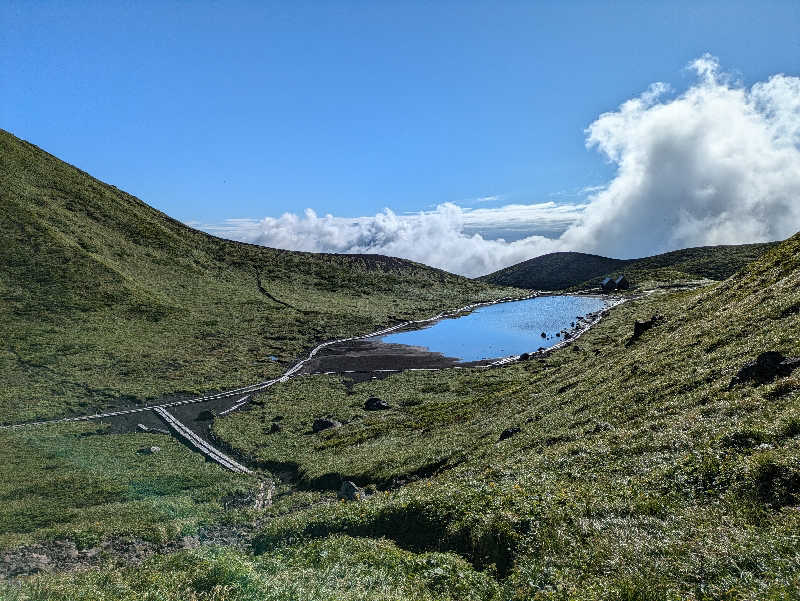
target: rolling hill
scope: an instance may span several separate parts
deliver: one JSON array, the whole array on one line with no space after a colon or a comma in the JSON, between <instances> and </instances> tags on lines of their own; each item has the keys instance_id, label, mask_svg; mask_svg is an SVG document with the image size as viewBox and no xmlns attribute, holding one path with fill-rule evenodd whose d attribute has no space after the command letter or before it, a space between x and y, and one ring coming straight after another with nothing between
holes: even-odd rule
<instances>
[{"instance_id":1,"label":"rolling hill","mask_svg":"<svg viewBox=\"0 0 800 601\"><path fill-rule=\"evenodd\" d=\"M601 279L607 276L625 275L633 283L647 281L670 281L704 279L723 280L777 244L776 242L751 244L710 246L688 248L639 259L616 259L576 252L549 253L508 267L478 278L482 281L498 285L541 290L557 290L592 287L598 285Z\"/></svg>"},{"instance_id":2,"label":"rolling hill","mask_svg":"<svg viewBox=\"0 0 800 601\"><path fill-rule=\"evenodd\" d=\"M369 332L381 325L503 295L497 288L409 261L388 257L299 253L222 240L186 226L113 186L104 183L7 132L0 130L0 351L0 423L89 411L176 393L190 394L258 381L276 375L304 351L323 339Z\"/></svg>"},{"instance_id":3,"label":"rolling hill","mask_svg":"<svg viewBox=\"0 0 800 601\"><path fill-rule=\"evenodd\" d=\"M0 582L0 598L16 601L69 601L80 599L245 601L254 599L447 600L459 601L746 600L788 601L800 591L800 370L756 371L751 361L769 350L800 366L800 238L799 234L770 248L723 281L695 289L664 289L628 300L565 349L493 369L410 371L358 382L344 374L297 377L256 395L248 409L212 420L213 438L257 472L255 476L225 472L168 436L148 432L116 433L105 423L73 423L0 430L0 569L43 573ZM311 341L444 304L456 304L471 295L490 297L499 290L405 261L283 252L227 242L196 232L7 134L2 134L0 284L4 418L80 408L83 397L101 404L140 394L270 373L262 353L273 351L287 360ZM727 249L649 258L641 273L722 274L749 252ZM349 479L364 490L359 501L338 499L339 486ZM336 417L340 426L314 433L311 424L320 414ZM256 507L252 501L268 482L275 487L269 506ZM388 410L365 411L369 396L388 400ZM636 320L654 325L631 342Z\"/></svg>"}]
</instances>

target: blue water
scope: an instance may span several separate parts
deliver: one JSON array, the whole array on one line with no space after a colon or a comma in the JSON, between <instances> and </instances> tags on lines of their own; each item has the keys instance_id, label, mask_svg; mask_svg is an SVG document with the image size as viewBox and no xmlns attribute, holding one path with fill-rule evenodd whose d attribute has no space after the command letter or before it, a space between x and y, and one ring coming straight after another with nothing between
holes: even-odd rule
<instances>
[{"instance_id":1,"label":"blue water","mask_svg":"<svg viewBox=\"0 0 800 601\"><path fill-rule=\"evenodd\" d=\"M604 308L605 302L602 298L570 296L544 296L532 299L498 304L480 308L462 317L441 320L423 329L392 334L379 338L382 342L422 347L465 362L502 357L535 351L541 347L548 348L563 340L555 334L566 329L579 317ZM542 331L547 334L547 339L541 336Z\"/></svg>"}]
</instances>

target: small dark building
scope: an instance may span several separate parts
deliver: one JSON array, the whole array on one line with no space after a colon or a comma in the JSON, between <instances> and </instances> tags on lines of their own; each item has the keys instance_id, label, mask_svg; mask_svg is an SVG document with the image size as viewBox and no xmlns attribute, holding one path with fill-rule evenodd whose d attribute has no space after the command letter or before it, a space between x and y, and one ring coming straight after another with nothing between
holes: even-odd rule
<instances>
[{"instance_id":1,"label":"small dark building","mask_svg":"<svg viewBox=\"0 0 800 601\"><path fill-rule=\"evenodd\" d=\"M629 288L630 284L626 277L623 274L614 280L616 290L625 290Z\"/></svg>"},{"instance_id":2,"label":"small dark building","mask_svg":"<svg viewBox=\"0 0 800 601\"><path fill-rule=\"evenodd\" d=\"M600 285L603 290L607 292L614 291L616 288L615 280L609 277L605 277L601 282Z\"/></svg>"}]
</instances>

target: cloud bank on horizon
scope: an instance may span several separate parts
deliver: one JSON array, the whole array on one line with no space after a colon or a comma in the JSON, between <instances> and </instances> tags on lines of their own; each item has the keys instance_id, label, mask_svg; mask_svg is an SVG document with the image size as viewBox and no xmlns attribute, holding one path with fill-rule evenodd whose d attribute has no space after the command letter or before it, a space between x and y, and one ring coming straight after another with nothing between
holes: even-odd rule
<instances>
[{"instance_id":1,"label":"cloud bank on horizon","mask_svg":"<svg viewBox=\"0 0 800 601\"><path fill-rule=\"evenodd\" d=\"M352 218L318 215L309 209L301 216L289 213L259 220L232 220L204 229L234 239L293 250L346 253L377 253L407 258L468 276L478 276L547 252L583 251L621 258L645 256L691 246L744 243L783 239L800 230L800 78L779 74L745 89L720 69L716 58L707 54L688 65L697 75L696 82L680 95L670 96L669 86L657 82L639 96L623 103L616 111L601 114L586 130L586 148L596 149L617 167L616 175L605 187L591 191L584 203L558 204L554 202L475 209L444 202L433 211L400 216L387 209L375 216Z\"/></svg>"}]
</instances>

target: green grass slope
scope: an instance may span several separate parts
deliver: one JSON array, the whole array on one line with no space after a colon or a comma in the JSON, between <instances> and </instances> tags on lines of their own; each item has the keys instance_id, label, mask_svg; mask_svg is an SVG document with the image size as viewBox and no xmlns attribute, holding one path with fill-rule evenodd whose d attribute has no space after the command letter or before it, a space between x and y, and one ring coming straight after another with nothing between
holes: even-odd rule
<instances>
[{"instance_id":1,"label":"green grass slope","mask_svg":"<svg viewBox=\"0 0 800 601\"><path fill-rule=\"evenodd\" d=\"M231 550L183 553L137 565L108 566L82 573L35 577L6 589L8 598L31 599L99 598L146 599L152 590L161 598L236 599L348 598L347 585L358 599L428 598L626 600L797 599L800 588L800 372L766 382L729 385L740 366L768 349L800 357L800 235L796 235L722 283L698 290L656 293L624 304L570 347L548 357L499 369L401 373L384 380L352 384L319 376L299 378L264 392L250 410L215 421L214 432L245 457L295 473L295 483L280 485L275 503L261 515L252 555ZM335 491L342 478L364 485L372 495L362 502L337 502ZM309 426L313 417L331 413L344 422L342 427L312 435ZM634 322L656 313L663 319L628 346ZM377 394L392 403L394 410L370 413L362 411L365 398ZM499 442L501 431L518 426L520 433ZM454 588L457 582L470 582L465 591ZM280 414L281 431L270 428Z\"/></svg>"},{"instance_id":2,"label":"green grass slope","mask_svg":"<svg viewBox=\"0 0 800 601\"><path fill-rule=\"evenodd\" d=\"M668 281L702 279L724 280L777 244L776 242L751 244L711 246L688 248L639 259L614 259L595 255L573 252L551 253L525 261L477 279L498 285L543 290L557 290L597 286L604 277L624 275L634 283L649 281Z\"/></svg>"},{"instance_id":3,"label":"green grass slope","mask_svg":"<svg viewBox=\"0 0 800 601\"><path fill-rule=\"evenodd\" d=\"M382 324L428 315L439 310L503 295L497 288L408 261L380 256L348 256L289 252L223 240L189 228L114 187L100 181L0 129L0 419L0 423L86 412L178 392L192 393L244 384L277 375L313 344L324 339L367 332Z\"/></svg>"},{"instance_id":4,"label":"green grass slope","mask_svg":"<svg viewBox=\"0 0 800 601\"><path fill-rule=\"evenodd\" d=\"M557 290L569 288L579 283L610 273L626 264L625 260L615 259L589 254L574 252L559 252L545 254L505 268L482 277L478 280L496 283L500 285L541 290Z\"/></svg>"}]
</instances>

